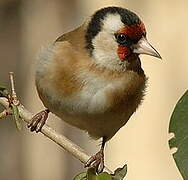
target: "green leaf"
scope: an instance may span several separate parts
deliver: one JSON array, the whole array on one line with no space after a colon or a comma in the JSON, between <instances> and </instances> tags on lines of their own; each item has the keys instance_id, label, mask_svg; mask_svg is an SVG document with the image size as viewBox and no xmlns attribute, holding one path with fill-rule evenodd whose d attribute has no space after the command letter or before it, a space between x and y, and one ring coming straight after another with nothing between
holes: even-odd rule
<instances>
[{"instance_id":1,"label":"green leaf","mask_svg":"<svg viewBox=\"0 0 188 180\"><path fill-rule=\"evenodd\" d=\"M0 97L7 97L7 96L9 93L5 86L0 85Z\"/></svg>"},{"instance_id":2,"label":"green leaf","mask_svg":"<svg viewBox=\"0 0 188 180\"><path fill-rule=\"evenodd\" d=\"M95 168L89 168L87 172L87 180L112 180L111 174L110 176L108 173L104 172L97 175L96 172Z\"/></svg>"},{"instance_id":3,"label":"green leaf","mask_svg":"<svg viewBox=\"0 0 188 180\"><path fill-rule=\"evenodd\" d=\"M97 175L96 170L95 168L89 168L87 171L87 173L84 172L77 175L73 180L123 180L127 173L127 165L125 165L121 168L117 168L119 169L115 170L114 174L111 175L106 172L101 173Z\"/></svg>"},{"instance_id":4,"label":"green leaf","mask_svg":"<svg viewBox=\"0 0 188 180\"><path fill-rule=\"evenodd\" d=\"M75 176L73 180L87 180L87 176L86 172L83 172Z\"/></svg>"},{"instance_id":5,"label":"green leaf","mask_svg":"<svg viewBox=\"0 0 188 180\"><path fill-rule=\"evenodd\" d=\"M111 174L110 176L108 173L104 172L102 174L101 172L98 176L97 174L96 180L112 180Z\"/></svg>"},{"instance_id":6,"label":"green leaf","mask_svg":"<svg viewBox=\"0 0 188 180\"><path fill-rule=\"evenodd\" d=\"M123 180L127 173L127 165L126 164L121 168L116 169L113 175L112 176L112 180Z\"/></svg>"},{"instance_id":7,"label":"green leaf","mask_svg":"<svg viewBox=\"0 0 188 180\"><path fill-rule=\"evenodd\" d=\"M2 85L0 85L0 91L2 91L6 90L6 87Z\"/></svg>"},{"instance_id":8,"label":"green leaf","mask_svg":"<svg viewBox=\"0 0 188 180\"><path fill-rule=\"evenodd\" d=\"M171 117L170 123L169 130L170 133L174 133L175 136L169 141L170 148L176 147L178 149L177 150L173 155L174 158L177 166L184 180L188 180L188 90L181 98L176 105L176 106Z\"/></svg>"},{"instance_id":9,"label":"green leaf","mask_svg":"<svg viewBox=\"0 0 188 180\"><path fill-rule=\"evenodd\" d=\"M89 168L87 171L87 180L96 180L96 175L97 177L96 173L96 169L94 168Z\"/></svg>"},{"instance_id":10,"label":"green leaf","mask_svg":"<svg viewBox=\"0 0 188 180\"><path fill-rule=\"evenodd\" d=\"M20 130L22 129L21 119L20 119L18 107L13 104L12 105L12 109L13 115L16 125L17 129Z\"/></svg>"}]
</instances>

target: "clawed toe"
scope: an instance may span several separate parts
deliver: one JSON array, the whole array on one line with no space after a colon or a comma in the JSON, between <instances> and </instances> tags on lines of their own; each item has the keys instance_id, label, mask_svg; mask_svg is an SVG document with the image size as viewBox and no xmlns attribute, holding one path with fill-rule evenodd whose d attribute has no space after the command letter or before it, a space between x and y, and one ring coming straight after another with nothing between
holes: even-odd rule
<instances>
[{"instance_id":1,"label":"clawed toe","mask_svg":"<svg viewBox=\"0 0 188 180\"><path fill-rule=\"evenodd\" d=\"M44 110L38 113L32 118L30 123L28 124L28 128L30 128L31 132L36 131L38 134L39 130L40 132L45 123L48 117L49 110L47 109L45 110Z\"/></svg>"},{"instance_id":2,"label":"clawed toe","mask_svg":"<svg viewBox=\"0 0 188 180\"><path fill-rule=\"evenodd\" d=\"M98 153L94 155L86 162L85 167L91 167L96 168L97 173L101 173L103 171L104 167L104 156L103 149L101 149Z\"/></svg>"}]
</instances>

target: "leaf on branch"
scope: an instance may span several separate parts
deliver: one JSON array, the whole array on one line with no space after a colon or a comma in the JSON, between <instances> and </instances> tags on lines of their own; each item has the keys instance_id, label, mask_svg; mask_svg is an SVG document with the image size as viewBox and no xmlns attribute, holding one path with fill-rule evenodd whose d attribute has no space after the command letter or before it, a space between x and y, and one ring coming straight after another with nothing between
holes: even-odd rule
<instances>
[{"instance_id":1,"label":"leaf on branch","mask_svg":"<svg viewBox=\"0 0 188 180\"><path fill-rule=\"evenodd\" d=\"M13 117L15 121L17 129L20 130L22 129L21 119L20 119L18 107L16 105L12 104L11 107L12 105L12 109Z\"/></svg>"},{"instance_id":2,"label":"leaf on branch","mask_svg":"<svg viewBox=\"0 0 188 180\"><path fill-rule=\"evenodd\" d=\"M7 97L9 93L5 86L0 85L0 97Z\"/></svg>"},{"instance_id":3,"label":"leaf on branch","mask_svg":"<svg viewBox=\"0 0 188 180\"><path fill-rule=\"evenodd\" d=\"M123 180L127 173L127 165L126 164L121 168L116 169L113 175L112 176L112 180Z\"/></svg>"},{"instance_id":4,"label":"leaf on branch","mask_svg":"<svg viewBox=\"0 0 188 180\"><path fill-rule=\"evenodd\" d=\"M169 141L170 148L177 148L177 150L173 155L174 158L177 166L184 180L188 180L188 90L181 98L176 105L172 115L171 118L170 122L169 131L170 133L174 133L175 136Z\"/></svg>"},{"instance_id":5,"label":"leaf on branch","mask_svg":"<svg viewBox=\"0 0 188 180\"><path fill-rule=\"evenodd\" d=\"M97 175L96 173L96 169L94 168L89 168L87 172L87 180L112 180L111 174L110 176L108 173L104 172Z\"/></svg>"},{"instance_id":6,"label":"leaf on branch","mask_svg":"<svg viewBox=\"0 0 188 180\"><path fill-rule=\"evenodd\" d=\"M79 174L72 180L113 180L111 175L105 172L98 174L96 173L96 169L94 168L89 168L87 171L87 173L85 172Z\"/></svg>"},{"instance_id":7,"label":"leaf on branch","mask_svg":"<svg viewBox=\"0 0 188 180\"><path fill-rule=\"evenodd\" d=\"M77 175L76 174L76 178L75 176L73 180L87 180L87 173L85 172L83 172Z\"/></svg>"},{"instance_id":8,"label":"leaf on branch","mask_svg":"<svg viewBox=\"0 0 188 180\"><path fill-rule=\"evenodd\" d=\"M94 168L89 168L87 171L87 180L96 180L96 175L97 177L96 170L95 168Z\"/></svg>"},{"instance_id":9,"label":"leaf on branch","mask_svg":"<svg viewBox=\"0 0 188 180\"><path fill-rule=\"evenodd\" d=\"M97 174L96 180L112 180L111 174L110 176L108 173L104 172L102 174L101 172L98 176Z\"/></svg>"}]
</instances>

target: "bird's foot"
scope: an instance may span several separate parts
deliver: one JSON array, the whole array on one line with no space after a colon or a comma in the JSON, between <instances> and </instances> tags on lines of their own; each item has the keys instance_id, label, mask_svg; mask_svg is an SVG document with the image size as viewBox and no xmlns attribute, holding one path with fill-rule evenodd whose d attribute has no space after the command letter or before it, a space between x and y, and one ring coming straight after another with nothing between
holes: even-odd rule
<instances>
[{"instance_id":1,"label":"bird's foot","mask_svg":"<svg viewBox=\"0 0 188 180\"><path fill-rule=\"evenodd\" d=\"M49 110L47 109L45 110L44 110L38 113L32 118L30 123L28 124L28 128L30 128L31 132L36 131L38 134L39 130L40 132L45 123L48 117Z\"/></svg>"},{"instance_id":2,"label":"bird's foot","mask_svg":"<svg viewBox=\"0 0 188 180\"><path fill-rule=\"evenodd\" d=\"M103 171L104 167L104 152L102 148L98 153L94 155L86 162L85 167L91 167L96 168L96 172L99 173L101 173Z\"/></svg>"}]
</instances>

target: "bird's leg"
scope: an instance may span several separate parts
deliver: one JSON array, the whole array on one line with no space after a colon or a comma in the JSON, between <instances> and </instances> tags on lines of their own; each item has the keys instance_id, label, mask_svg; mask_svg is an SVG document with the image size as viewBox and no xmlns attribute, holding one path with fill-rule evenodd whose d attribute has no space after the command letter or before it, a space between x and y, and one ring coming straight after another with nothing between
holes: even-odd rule
<instances>
[{"instance_id":1,"label":"bird's leg","mask_svg":"<svg viewBox=\"0 0 188 180\"><path fill-rule=\"evenodd\" d=\"M31 121L28 125L28 129L29 127L32 132L35 131L36 131L38 134L39 130L40 132L45 123L48 117L48 113L50 112L49 109L46 109L38 113L34 116L33 117L31 120Z\"/></svg>"},{"instance_id":2,"label":"bird's leg","mask_svg":"<svg viewBox=\"0 0 188 180\"><path fill-rule=\"evenodd\" d=\"M96 168L97 173L101 173L103 171L104 167L104 149L106 141L106 137L103 137L102 140L102 144L99 152L94 155L90 157L90 159L86 162L85 167L92 167Z\"/></svg>"}]
</instances>

